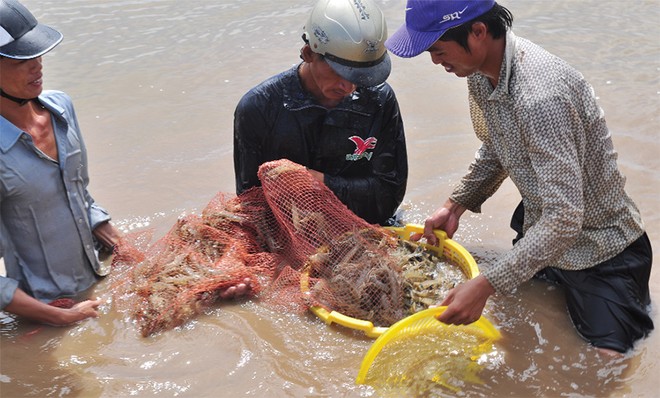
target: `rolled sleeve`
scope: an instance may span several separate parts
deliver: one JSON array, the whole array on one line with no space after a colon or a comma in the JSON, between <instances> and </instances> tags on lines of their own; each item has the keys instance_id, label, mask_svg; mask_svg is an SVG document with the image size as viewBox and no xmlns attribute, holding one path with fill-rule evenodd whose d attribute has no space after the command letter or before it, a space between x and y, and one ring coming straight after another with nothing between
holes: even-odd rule
<instances>
[{"instance_id":1,"label":"rolled sleeve","mask_svg":"<svg viewBox=\"0 0 660 398\"><path fill-rule=\"evenodd\" d=\"M89 215L91 230L95 230L97 226L104 222L110 221L111 218L108 212L103 208L95 204L92 204L89 211Z\"/></svg>"},{"instance_id":2,"label":"rolled sleeve","mask_svg":"<svg viewBox=\"0 0 660 398\"><path fill-rule=\"evenodd\" d=\"M2 310L8 305L12 302L15 292L18 287L18 283L16 280L0 276L0 310Z\"/></svg>"}]
</instances>

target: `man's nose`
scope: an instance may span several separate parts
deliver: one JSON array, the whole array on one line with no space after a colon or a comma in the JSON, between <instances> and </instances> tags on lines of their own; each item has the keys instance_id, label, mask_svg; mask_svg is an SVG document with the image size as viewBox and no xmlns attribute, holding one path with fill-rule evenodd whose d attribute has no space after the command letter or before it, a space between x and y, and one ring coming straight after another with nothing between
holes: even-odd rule
<instances>
[{"instance_id":1,"label":"man's nose","mask_svg":"<svg viewBox=\"0 0 660 398\"><path fill-rule=\"evenodd\" d=\"M29 60L30 64L30 69L34 69L36 68L39 70L43 69L42 68L42 57L39 57Z\"/></svg>"},{"instance_id":2,"label":"man's nose","mask_svg":"<svg viewBox=\"0 0 660 398\"><path fill-rule=\"evenodd\" d=\"M357 86L346 79L340 78L339 83L339 88L347 94L354 92Z\"/></svg>"}]
</instances>

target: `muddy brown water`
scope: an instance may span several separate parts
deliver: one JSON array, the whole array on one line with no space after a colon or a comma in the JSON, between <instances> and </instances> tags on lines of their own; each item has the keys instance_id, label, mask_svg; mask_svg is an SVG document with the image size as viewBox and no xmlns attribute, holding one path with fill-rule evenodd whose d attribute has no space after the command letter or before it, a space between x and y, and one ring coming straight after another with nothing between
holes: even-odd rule
<instances>
[{"instance_id":1,"label":"muddy brown water","mask_svg":"<svg viewBox=\"0 0 660 398\"><path fill-rule=\"evenodd\" d=\"M180 215L199 211L218 192L233 193L232 118L237 99L250 87L298 62L301 29L311 8L311 1L219 0L186 1L166 0L28 0L24 1L40 20L63 31L64 42L44 58L44 87L64 90L72 96L90 155L91 191L96 200L111 211L115 223L127 233L150 228L163 235ZM378 391L354 383L362 358L374 341L357 332L323 324L312 315L282 314L263 307L257 300L220 304L184 326L146 339L140 337L134 325L109 302L102 306L102 317L67 328L46 328L3 315L0 319L0 397L45 396L86 397L153 396L207 397L242 396L300 397L305 396L346 397L380 396ZM576 66L593 85L607 117L629 192L640 208L653 244L660 252L660 201L657 188L660 181L659 108L660 86L660 9L658 1L535 1L511 0L501 2L514 13L514 32L541 45ZM458 394L431 387L422 393L427 396L510 397L653 397L660 368L660 339L656 330L623 359L603 360L577 336L570 323L559 291L543 283L529 282L509 296L494 296L489 303L489 316L505 337L497 345L498 355L481 373L483 384L467 384ZM424 55L413 59L393 58L393 71L389 80L397 93L405 123L410 159L410 181L404 204L406 221L418 223L439 206L465 171L478 145L469 122L465 81L450 75ZM513 234L508 228L509 217L520 197L508 181L483 207L483 213L466 215L455 238L485 267L509 247ZM403 21L404 0L380 1L392 33ZM651 276L653 319L659 325L660 277L656 269ZM111 288L102 280L90 294L107 298Z\"/></svg>"}]
</instances>

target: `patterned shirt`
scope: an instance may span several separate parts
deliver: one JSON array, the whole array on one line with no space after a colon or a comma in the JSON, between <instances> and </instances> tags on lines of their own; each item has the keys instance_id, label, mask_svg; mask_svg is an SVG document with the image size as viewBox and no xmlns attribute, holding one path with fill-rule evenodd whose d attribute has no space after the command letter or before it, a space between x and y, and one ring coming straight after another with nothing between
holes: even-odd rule
<instances>
[{"instance_id":1,"label":"patterned shirt","mask_svg":"<svg viewBox=\"0 0 660 398\"><path fill-rule=\"evenodd\" d=\"M506 49L496 89L482 73L476 73L468 77L470 112L475 133L482 143L468 171L450 198L473 212L480 212L480 205L497 190L505 178L510 177L521 194L525 210L524 237L482 272L498 292L509 292L544 268L549 266L569 270L586 269L615 256L643 234L643 226L638 208L624 190L625 178L619 171L616 162L617 156L602 111L597 104L594 91L581 74L562 60L527 40L517 37L509 31L506 38Z\"/></svg>"}]
</instances>

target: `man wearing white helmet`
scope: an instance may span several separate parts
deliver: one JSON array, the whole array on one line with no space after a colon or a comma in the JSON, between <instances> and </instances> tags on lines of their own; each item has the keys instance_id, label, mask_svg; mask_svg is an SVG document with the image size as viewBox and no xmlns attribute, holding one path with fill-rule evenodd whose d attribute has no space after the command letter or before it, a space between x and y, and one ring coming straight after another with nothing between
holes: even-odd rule
<instances>
[{"instance_id":1,"label":"man wearing white helmet","mask_svg":"<svg viewBox=\"0 0 660 398\"><path fill-rule=\"evenodd\" d=\"M62 34L56 30L39 23L23 5L14 0L0 0L0 257L4 260L7 277L0 276L0 310L49 324L63 325L97 316L98 300L83 301L70 308L60 308L45 304L61 297L74 297L92 286L106 271L102 269L97 256L100 248L111 249L119 238L119 233L110 223L108 213L97 205L87 190L88 178L86 151L71 100L65 93L58 91L43 91L42 70L42 56L61 42Z\"/></svg>"},{"instance_id":2,"label":"man wearing white helmet","mask_svg":"<svg viewBox=\"0 0 660 398\"><path fill-rule=\"evenodd\" d=\"M320 0L314 7L304 28L301 63L263 82L244 95L236 108L234 123L234 158L237 194L260 184L257 175L258 167L265 162L285 158L305 166L318 181L325 183L348 208L370 223L388 224L405 195L408 169L404 131L397 101L392 88L385 82L391 70L390 58L384 46L387 35L386 22L381 11L372 0Z\"/></svg>"}]
</instances>

